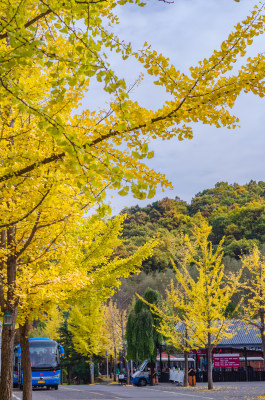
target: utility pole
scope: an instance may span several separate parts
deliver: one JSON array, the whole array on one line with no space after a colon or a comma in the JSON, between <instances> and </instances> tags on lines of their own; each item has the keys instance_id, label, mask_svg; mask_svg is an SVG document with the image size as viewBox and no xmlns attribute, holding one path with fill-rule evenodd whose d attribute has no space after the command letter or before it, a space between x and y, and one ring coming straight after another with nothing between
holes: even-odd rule
<instances>
[{"instance_id":1,"label":"utility pole","mask_svg":"<svg viewBox=\"0 0 265 400\"><path fill-rule=\"evenodd\" d=\"M248 381L248 375L247 360L247 351L246 347L244 347L244 351L245 365L246 377L246 381Z\"/></svg>"},{"instance_id":2,"label":"utility pole","mask_svg":"<svg viewBox=\"0 0 265 400\"><path fill-rule=\"evenodd\" d=\"M107 382L109 379L109 370L108 361L108 357L109 353L108 352L108 347L106 352L107 362Z\"/></svg>"}]
</instances>

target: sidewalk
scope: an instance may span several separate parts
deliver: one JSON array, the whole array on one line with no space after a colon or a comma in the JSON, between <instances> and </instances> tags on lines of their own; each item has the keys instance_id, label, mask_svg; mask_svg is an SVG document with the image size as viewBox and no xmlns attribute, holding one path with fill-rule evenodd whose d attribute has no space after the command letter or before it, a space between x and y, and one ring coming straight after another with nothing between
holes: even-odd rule
<instances>
[{"instance_id":1,"label":"sidewalk","mask_svg":"<svg viewBox=\"0 0 265 400\"><path fill-rule=\"evenodd\" d=\"M161 389L164 388L167 390L171 390L193 394L202 394L210 397L216 399L246 399L250 400L255 399L260 399L265 398L265 381L253 381L249 382L215 382L213 390L208 390L208 382L201 383L197 383L196 387L179 387L175 384L167 383L160 383L157 387Z\"/></svg>"}]
</instances>

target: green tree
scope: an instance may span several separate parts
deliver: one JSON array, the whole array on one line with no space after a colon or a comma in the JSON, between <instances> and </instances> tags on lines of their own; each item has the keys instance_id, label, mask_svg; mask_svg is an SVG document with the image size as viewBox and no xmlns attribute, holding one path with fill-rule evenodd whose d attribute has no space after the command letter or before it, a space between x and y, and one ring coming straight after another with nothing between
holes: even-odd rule
<instances>
[{"instance_id":1,"label":"green tree","mask_svg":"<svg viewBox=\"0 0 265 400\"><path fill-rule=\"evenodd\" d=\"M83 383L89 383L89 358L77 352L74 347L73 339L73 335L69 328L68 323L69 315L69 311L64 311L64 317L63 322L60 326L58 332L58 342L64 347L65 353L65 357L62 361L62 367L66 372L67 380L68 384L71 384L74 377L77 376L85 382Z\"/></svg>"},{"instance_id":2,"label":"green tree","mask_svg":"<svg viewBox=\"0 0 265 400\"><path fill-rule=\"evenodd\" d=\"M143 361L147 358L151 363L151 376L153 376L154 364L156 361L158 347L162 344L162 337L156 328L159 326L159 319L156 314L154 314L150 308L149 304L156 305L158 302L160 297L158 292L149 288L145 291L143 299L140 298L136 300L133 310L129 313L126 328L127 352L127 358L137 361ZM153 383L151 378L151 384Z\"/></svg>"}]
</instances>

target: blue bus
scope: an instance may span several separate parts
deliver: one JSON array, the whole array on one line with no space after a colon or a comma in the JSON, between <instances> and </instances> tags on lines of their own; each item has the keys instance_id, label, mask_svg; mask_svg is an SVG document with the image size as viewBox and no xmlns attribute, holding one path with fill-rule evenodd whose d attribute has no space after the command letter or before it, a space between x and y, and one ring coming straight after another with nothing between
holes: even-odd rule
<instances>
[{"instance_id":1,"label":"blue bus","mask_svg":"<svg viewBox=\"0 0 265 400\"><path fill-rule=\"evenodd\" d=\"M64 351L63 347L53 340L48 338L30 338L29 343L30 357L32 373L32 387L45 387L49 389L53 388L58 391L58 386L61 381L61 375L60 358L64 358ZM14 350L13 361L13 386L16 387L23 388L23 374L21 358L21 347L18 343Z\"/></svg>"}]
</instances>

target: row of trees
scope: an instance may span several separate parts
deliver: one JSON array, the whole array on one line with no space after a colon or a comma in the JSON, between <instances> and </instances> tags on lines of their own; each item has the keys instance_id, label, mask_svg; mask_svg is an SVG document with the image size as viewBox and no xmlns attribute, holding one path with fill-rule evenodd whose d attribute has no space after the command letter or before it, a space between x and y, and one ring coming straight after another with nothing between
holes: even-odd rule
<instances>
[{"instance_id":1,"label":"row of trees","mask_svg":"<svg viewBox=\"0 0 265 400\"><path fill-rule=\"evenodd\" d=\"M0 304L2 314L10 313L14 322L11 327L4 326L2 333L2 366L0 386L0 400L12 400L12 356L16 323L20 323L24 376L23 400L32 400L27 336L31 320L40 317L50 304L74 304L75 300L89 297L95 304L111 295L121 276L129 276L151 252L155 243L150 243L127 259L113 258L113 250L116 246L122 222L119 218L105 225L98 220L106 211L104 204L106 188L113 188L125 196L130 190L137 199L152 198L158 184L167 187L171 184L160 174L148 169L142 160L154 156L148 145L153 139L192 138L192 124L198 121L216 126L236 127L239 120L228 111L242 91L251 92L259 96L264 96L265 57L263 53L251 58L233 72L234 63L243 56L255 37L264 33L264 6L255 7L251 13L229 36L211 56L190 69L189 75L180 73L166 58L145 44L143 50L136 52L113 33L113 27L118 21L115 15L117 4L124 6L133 0L108 1L48 0L2 0L0 6L0 161ZM142 64L146 72L166 91L168 98L159 109L150 111L130 99L130 87L112 69L107 56L109 50L121 54L121 62L130 57ZM99 110L89 109L79 110L85 95L94 81L105 90L107 106ZM98 214L86 220L87 213L93 214L96 207L100 208ZM134 0L135 5L143 6L140 0Z\"/></svg>"},{"instance_id":2,"label":"row of trees","mask_svg":"<svg viewBox=\"0 0 265 400\"><path fill-rule=\"evenodd\" d=\"M113 301L93 303L91 296L82 299L82 304L71 306L66 319L59 323L58 312L46 325L45 334L58 340L62 340L69 358L66 362L69 380L73 371L86 381L88 380L88 368L76 370L75 361L80 365L80 355L91 364L96 356L104 357L107 349L113 359L114 377L116 372L118 358L127 366L127 360L142 361L149 358L153 369L158 350L165 340L175 351L183 352L186 360L185 369L185 382L187 386L188 354L192 348L208 348L208 388L213 389L212 374L212 352L222 339L232 338L234 334L234 318L241 319L248 325L254 327L261 338L264 353L265 323L264 317L265 303L265 259L256 246L249 256L242 257L242 269L237 273L226 273L223 261L223 241L215 248L210 240L211 228L202 216L190 235L179 235L176 251L178 258L178 264L173 264L175 277L168 286L164 296L155 290L147 288L143 296L138 296L131 305L132 297L128 300L126 293L117 293ZM38 329L34 334L39 335Z\"/></svg>"},{"instance_id":3,"label":"row of trees","mask_svg":"<svg viewBox=\"0 0 265 400\"><path fill-rule=\"evenodd\" d=\"M211 233L211 228L204 219L194 228L192 236L184 235L180 237L177 251L178 257L178 267L173 263L177 282L172 282L167 291L166 299L158 304L149 300L145 297L141 299L151 310L159 322L153 325L164 338L179 351L184 352L186 361L185 370L185 382L187 386L188 356L191 349L198 348L206 348L208 356L208 389L213 389L212 370L212 352L222 339L231 338L235 335L233 328L233 318L241 318L247 324L255 328L262 341L263 355L265 360L265 327L264 323L265 301L265 260L256 246L250 255L242 258L242 270L237 274L225 274L224 265L222 261L223 255L222 240L215 250L209 238ZM134 327L130 320L136 314L138 300L135 305L135 310L129 316L127 327L127 334L129 350L129 355L136 344L141 346L141 340L135 340L133 335ZM145 352L145 357L141 357L141 350L134 354L137 359L152 358L152 352ZM142 328L147 336L146 321ZM135 326L135 328L141 337L141 330ZM244 299L244 304L239 299Z\"/></svg>"},{"instance_id":4,"label":"row of trees","mask_svg":"<svg viewBox=\"0 0 265 400\"><path fill-rule=\"evenodd\" d=\"M107 302L92 302L90 297L82 299L82 304L71 306L67 310L63 310L55 306L45 317L42 321L35 321L34 326L30 333L30 337L49 337L57 341L64 346L65 353L65 357L62 361L62 367L64 371L64 377L67 377L68 384L73 383L73 378L78 376L78 380L84 383L93 383L95 378L93 370L98 377L98 364L104 360L107 350L112 364L110 371L114 373L114 381L117 377L116 374L119 362L126 368L126 349L125 334L127 319L127 312L123 305L119 304L110 300Z\"/></svg>"},{"instance_id":5,"label":"row of trees","mask_svg":"<svg viewBox=\"0 0 265 400\"><path fill-rule=\"evenodd\" d=\"M131 257L126 259L121 259L112 256L116 247L120 242L119 236L122 228L122 219L118 218L111 221L107 224L99 221L95 218L89 218L74 231L69 232L63 236L65 242L59 241L53 252L48 253L54 259L45 266L40 262L35 269L24 269L22 274L18 276L19 288L21 292L19 309L17 320L20 325L20 339L22 351L23 375L23 392L26 398L31 391L31 369L29 361L29 351L27 338L29 334L30 324L32 320L45 318L46 313L50 314L49 309L53 310L55 305L60 306L61 310L67 310L71 304L72 310L70 317L73 321L80 314L79 310L81 306L84 321L86 315L90 317L90 325L86 334L95 339L93 343L87 344L88 348L93 347L93 352L97 351L97 337L98 333L97 328L103 313L98 311L98 305L111 296L114 289L119 286L119 279L137 271L143 259L149 255L155 242L149 243ZM83 322L80 318L79 323ZM81 324L78 329L81 330Z\"/></svg>"},{"instance_id":6,"label":"row of trees","mask_svg":"<svg viewBox=\"0 0 265 400\"><path fill-rule=\"evenodd\" d=\"M153 369L159 347L165 341L178 351L183 352L187 361L190 350L196 348L208 348L208 387L212 390L212 351L223 338L233 338L234 318L241 319L250 326L254 327L261 338L263 350L265 350L264 342L265 334L264 314L265 306L265 260L259 249L255 247L250 255L242 257L242 269L236 273L226 273L223 261L223 241L215 248L210 240L211 228L205 219L200 217L190 236L180 234L175 251L178 259L177 265L172 261L174 267L175 277L168 286L166 294L162 296L158 291L151 289L145 290L144 296L137 299L131 304L132 297L128 300L126 293L119 293L115 296L117 304L110 302L107 306L102 304L94 313L86 314L84 309L77 313L73 310L76 317L68 319L69 329L74 334L73 339L75 351L85 356L104 355L107 347L114 358L114 372L117 364L117 354L122 352L124 360L142 361L147 358L151 361ZM101 309L104 314L104 320L95 316ZM124 338L125 325L126 323L126 350ZM185 381L187 385L187 362L186 364ZM98 341L90 347L88 346L94 340ZM96 327L96 330L91 329L91 324Z\"/></svg>"}]
</instances>

